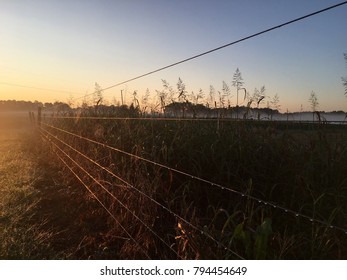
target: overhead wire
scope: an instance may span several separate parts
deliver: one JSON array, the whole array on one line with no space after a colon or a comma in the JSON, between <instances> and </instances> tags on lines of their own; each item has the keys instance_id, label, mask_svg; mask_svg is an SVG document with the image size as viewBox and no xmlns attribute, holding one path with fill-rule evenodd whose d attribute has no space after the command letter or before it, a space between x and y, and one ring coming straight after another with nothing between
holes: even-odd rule
<instances>
[{"instance_id":1,"label":"overhead wire","mask_svg":"<svg viewBox=\"0 0 347 280\"><path fill-rule=\"evenodd\" d=\"M341 6L347 4L347 0L343 2L339 3L328 7L308 14L280 24L256 33L250 35L229 43L223 45L209 50L187 58L173 63L159 68L140 75L121 82L115 84L101 89L101 91L105 91L110 89L133 81L150 75L164 70L195 59L220 50L225 48L239 43L261 35L283 27L305 19L322 13L327 11ZM73 99L75 100L89 96L98 92L94 91L95 92Z\"/></svg>"},{"instance_id":2,"label":"overhead wire","mask_svg":"<svg viewBox=\"0 0 347 280\"><path fill-rule=\"evenodd\" d=\"M187 58L145 73L126 80L112 85L93 92L92 93L83 95L79 97L73 98L70 100L71 102L76 100L90 96L100 91L106 91L110 89L127 83L161 71L189 61L206 55L220 50L225 48L250 39L272 31L294 23L305 19L322 13L327 11L341 6L347 4L347 1L345 1L328 7L294 19L280 24L256 33L250 35L215 48L209 50ZM61 90L49 89L37 87L16 84L12 83L2 82L0 84L34 89L41 90L58 92L73 93L73 92Z\"/></svg>"}]
</instances>

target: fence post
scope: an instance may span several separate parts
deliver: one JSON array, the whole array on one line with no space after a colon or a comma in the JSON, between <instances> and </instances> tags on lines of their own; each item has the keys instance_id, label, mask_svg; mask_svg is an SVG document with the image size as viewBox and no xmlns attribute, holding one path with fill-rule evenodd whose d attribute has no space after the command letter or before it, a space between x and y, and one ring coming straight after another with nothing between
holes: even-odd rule
<instances>
[{"instance_id":1,"label":"fence post","mask_svg":"<svg viewBox=\"0 0 347 280\"><path fill-rule=\"evenodd\" d=\"M38 111L37 124L40 129L41 126L41 116L42 108L40 105L38 108Z\"/></svg>"},{"instance_id":2,"label":"fence post","mask_svg":"<svg viewBox=\"0 0 347 280\"><path fill-rule=\"evenodd\" d=\"M32 113L30 110L29 113L28 111L29 115L30 124L33 125L32 114Z\"/></svg>"},{"instance_id":3,"label":"fence post","mask_svg":"<svg viewBox=\"0 0 347 280\"><path fill-rule=\"evenodd\" d=\"M32 127L35 127L36 123L35 120L35 113L31 111L29 113L29 117L30 123Z\"/></svg>"}]
</instances>

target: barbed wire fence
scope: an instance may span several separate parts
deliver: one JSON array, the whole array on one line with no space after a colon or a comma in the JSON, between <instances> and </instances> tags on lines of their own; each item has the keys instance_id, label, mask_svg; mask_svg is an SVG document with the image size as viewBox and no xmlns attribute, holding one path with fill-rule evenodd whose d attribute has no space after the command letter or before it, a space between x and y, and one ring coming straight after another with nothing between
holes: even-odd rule
<instances>
[{"instance_id":1,"label":"barbed wire fence","mask_svg":"<svg viewBox=\"0 0 347 280\"><path fill-rule=\"evenodd\" d=\"M347 228L343 228L338 226L333 225L328 222L314 218L309 216L287 208L280 205L280 204L264 200L232 188L229 186L225 186L208 180L181 170L159 163L125 151L109 145L83 136L54 126L47 123L43 123L43 125L54 130L61 132L79 139L102 147L110 150L114 152L123 154L130 157L137 159L169 171L171 171L177 174L183 175L190 179L196 180L206 184L213 188L217 188L224 191L229 192L244 198L249 199L261 204L272 207L286 213L294 215L296 217L300 217L309 221L318 223L328 228L335 229L347 234ZM63 144L67 146L71 149L77 152L88 160L93 161L91 162L108 172L111 172L104 167L103 167L95 161L94 161L87 156L72 147L68 144L52 134L47 130L42 128L42 131L48 134L58 140ZM125 181L120 177L112 173L110 174L123 182L124 184L131 185Z\"/></svg>"},{"instance_id":2,"label":"barbed wire fence","mask_svg":"<svg viewBox=\"0 0 347 280\"><path fill-rule=\"evenodd\" d=\"M231 258L246 259L235 250L230 242L225 244L194 217L194 211L188 214L172 207L167 203L153 190L146 185L149 181L154 181L157 174L160 178L161 171L148 175L142 186L132 182L129 176L122 174L122 170L103 164L103 156L113 158L109 155L117 154L120 161L125 160L133 163L131 167L138 163L146 171L149 165L158 170L164 170L172 176L183 176L189 181L195 181L209 187L211 192L217 190L257 204L264 208L271 209L304 221L310 224L316 224L328 230L333 230L347 234L347 228L334 224L330 221L314 217L284 206L279 202L270 201L239 190L231 186L215 182L207 178L203 178L197 174L176 168L117 147L99 139L85 136L82 131L76 131L56 126L54 121L59 120L62 124L66 119L75 123L81 120L90 121L94 120L105 121L114 121L118 120L127 121L135 120L144 121L190 121L205 122L214 120L201 118L133 118L70 116L59 116L45 117L39 108L37 119L37 127L40 134L60 161L85 188L107 213L125 235L127 240L135 246L144 258L150 259L157 256L149 248L152 244L144 241L129 221L135 221L143 227L145 231L173 256L178 259L193 257L184 254L178 244L182 240L194 247L196 257L201 257L202 253L196 244L192 241L192 237L205 239L202 243L206 247L213 247L209 250L221 250L227 252ZM347 4L346 1L254 34L233 42L197 55L102 89L107 90L191 60L260 35L334 8ZM163 211L172 221L173 232L163 232L156 220ZM104 151L93 157L81 148L87 143ZM124 210L130 218L127 223L121 222L115 211L115 204ZM129 202L127 198L136 199L150 208L147 212L139 207L134 207L135 201ZM137 168L130 171L136 176ZM217 121L228 121L228 119L218 119ZM114 179L117 183L108 183ZM31 113L29 118L33 121L33 117ZM123 195L131 192L131 196Z\"/></svg>"},{"instance_id":3,"label":"barbed wire fence","mask_svg":"<svg viewBox=\"0 0 347 280\"><path fill-rule=\"evenodd\" d=\"M140 209L131 210L119 199L100 182L100 179L97 179L87 171L70 155L59 146L59 144L67 148L71 152L75 153L91 163L96 167L110 175L114 178L122 183L125 187L135 191L139 195L147 199L154 204L159 207L178 220L178 227L181 227L183 233L185 232L181 225L183 224L193 230L198 234L206 237L212 241L217 247L229 252L232 255L238 259L242 259L244 258L231 249L224 245L214 237L203 229L184 218L179 214L178 214L167 206L152 197L154 195L147 193L130 183L125 179L118 175L107 167L102 165L95 159L93 159L57 136L47 130L51 128L59 130L61 129L43 122L42 125L47 128L40 127L40 132L43 138L47 140L52 147L54 149L58 151L80 169L109 195L113 200L124 208L147 229L163 244L179 258L183 258L172 248L172 244L170 244L165 240L148 224L141 219L135 212L135 211ZM116 219L112 213L107 209L105 205L98 197L96 193L91 190L83 180L63 158L55 152L59 157L59 158L64 164L83 185L88 189L101 205L111 216L115 221ZM171 171L175 171L175 169L150 161L154 165ZM111 147L103 143L97 142L95 140L95 144L101 145L106 148L110 149ZM124 229L128 236L129 235L135 244L134 238ZM181 172L181 174L194 178L194 176ZM137 159L143 159L137 156L131 155ZM84 138L89 142L94 140ZM125 154L129 156L130 154L125 152ZM69 133L67 131L61 130L66 133ZM125 151L117 150L119 152L123 152ZM110 150L115 151L114 148Z\"/></svg>"},{"instance_id":4,"label":"barbed wire fence","mask_svg":"<svg viewBox=\"0 0 347 280\"><path fill-rule=\"evenodd\" d=\"M134 162L142 162L141 168L147 171L147 165L184 177L188 180L196 181L209 187L211 193L216 190L231 194L247 201L252 201L262 207L294 217L308 223L318 225L329 230L335 230L347 234L347 228L336 225L327 220L323 220L286 207L281 203L266 200L229 186L220 184L186 171L175 168L128 151L123 150L100 140L85 136L81 133L74 132L69 124L70 129L59 127L53 122L63 123L64 119L44 118L38 127L41 136L51 147L54 153L63 164L89 192L116 223L123 230L127 237L143 254L145 258L152 258L147 252L149 248L137 241L138 237L131 233L127 228L128 224L123 224L118 221L116 216L112 211L113 206L107 206L100 194L100 190L108 195L108 202L111 198L112 203L120 206L135 220L145 228L149 235L169 251L172 257L179 259L186 258L178 248L177 239L189 236L199 236L209 240L208 245L227 252L232 258L241 259L246 259L233 249L230 244L226 245L210 232L192 216L187 216L172 208L164 202L157 199L155 191L153 193L150 188L142 188L131 182L127 176L107 165L103 164L103 156L106 152L123 156ZM153 219L146 219L143 211L133 205L129 205L119 197L119 192L114 194L114 188L124 191L131 191L135 200L140 197L144 199L146 205L152 204L175 220L172 226L177 235L173 238L169 238L169 233L163 234ZM98 153L93 157L81 148L87 144L92 146L99 147ZM107 187L105 182L112 181L111 177L119 183L111 183L111 187ZM147 182L154 180L153 175L148 174ZM91 184L100 187L92 191ZM160 215L159 211L148 214ZM86 177L92 181L86 182ZM122 157L117 156L121 162ZM78 174L77 168L82 174ZM101 150L105 152L99 154ZM137 170L133 170L135 175ZM105 179L109 175L109 180ZM76 117L73 122L77 121ZM124 121L128 121L125 117Z\"/></svg>"}]
</instances>

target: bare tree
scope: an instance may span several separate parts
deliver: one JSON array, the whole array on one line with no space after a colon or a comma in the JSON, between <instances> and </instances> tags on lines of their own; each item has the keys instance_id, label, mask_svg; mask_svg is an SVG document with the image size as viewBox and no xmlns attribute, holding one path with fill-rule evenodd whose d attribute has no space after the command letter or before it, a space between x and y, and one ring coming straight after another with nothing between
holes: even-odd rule
<instances>
[{"instance_id":1,"label":"bare tree","mask_svg":"<svg viewBox=\"0 0 347 280\"><path fill-rule=\"evenodd\" d=\"M319 104L317 95L316 94L314 91L311 91L309 99L309 101L313 114L313 122L314 120L314 115L317 109Z\"/></svg>"},{"instance_id":2,"label":"bare tree","mask_svg":"<svg viewBox=\"0 0 347 280\"><path fill-rule=\"evenodd\" d=\"M272 108L279 111L281 106L279 103L279 97L277 93L275 95L270 102Z\"/></svg>"},{"instance_id":3,"label":"bare tree","mask_svg":"<svg viewBox=\"0 0 347 280\"><path fill-rule=\"evenodd\" d=\"M271 107L274 111L275 110L279 111L281 106L279 103L279 97L277 93L276 92L275 97L274 95L271 101L270 100ZM271 113L271 120L273 117L273 113Z\"/></svg>"}]
</instances>

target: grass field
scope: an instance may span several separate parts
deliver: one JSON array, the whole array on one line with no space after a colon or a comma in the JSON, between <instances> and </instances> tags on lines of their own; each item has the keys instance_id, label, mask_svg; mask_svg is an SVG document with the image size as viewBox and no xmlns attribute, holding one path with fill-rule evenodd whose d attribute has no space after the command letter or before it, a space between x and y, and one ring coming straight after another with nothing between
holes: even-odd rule
<instances>
[{"instance_id":1,"label":"grass field","mask_svg":"<svg viewBox=\"0 0 347 280\"><path fill-rule=\"evenodd\" d=\"M83 208L84 200L77 193L82 193L77 186L77 191L69 185L66 177L52 162L53 158L49 155L49 151L40 144L40 140L34 132L27 118L27 114L7 114L0 123L0 251L0 259L87 259L94 254L94 247L88 248L90 243L85 234L88 230L84 217L88 215L87 211L92 211L94 203L89 203L87 208ZM100 234L100 232L90 232L90 236Z\"/></svg>"},{"instance_id":2,"label":"grass field","mask_svg":"<svg viewBox=\"0 0 347 280\"><path fill-rule=\"evenodd\" d=\"M1 136L1 213L2 237L1 258L18 258L39 259L43 258L80 259L135 259L148 257L158 259L226 259L242 257L246 259L347 259L347 236L343 230L328 227L331 225L347 229L347 132L345 126L311 125L269 122L163 121L82 119L57 119L42 125L43 136L32 132L14 134L7 129ZM90 191L97 195L109 213L95 200ZM75 136L71 133L93 140L89 142ZM118 152L108 147L114 147L124 152ZM87 160L92 158L98 165Z\"/></svg>"}]
</instances>

